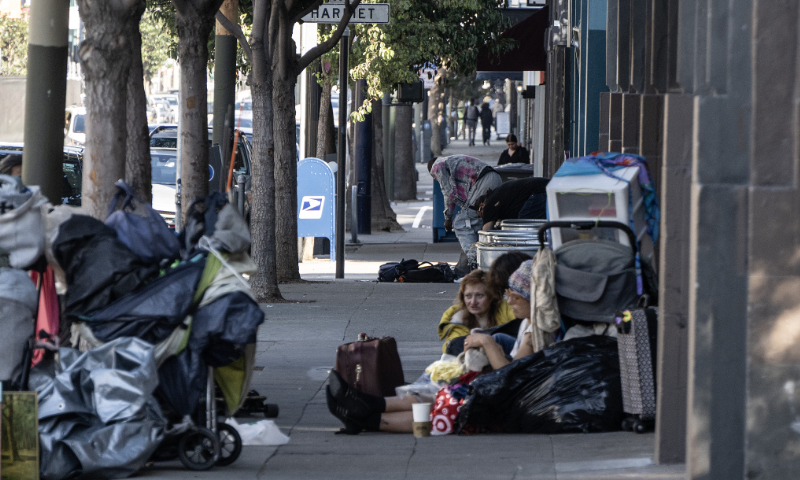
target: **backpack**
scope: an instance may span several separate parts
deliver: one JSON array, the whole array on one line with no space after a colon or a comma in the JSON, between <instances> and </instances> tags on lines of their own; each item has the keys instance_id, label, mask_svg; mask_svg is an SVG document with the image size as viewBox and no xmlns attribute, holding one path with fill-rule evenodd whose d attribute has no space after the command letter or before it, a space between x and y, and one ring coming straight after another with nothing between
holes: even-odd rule
<instances>
[{"instance_id":1,"label":"backpack","mask_svg":"<svg viewBox=\"0 0 800 480\"><path fill-rule=\"evenodd\" d=\"M471 106L467 108L466 119L469 120L477 120L479 117L479 110L477 106Z\"/></svg>"},{"instance_id":2,"label":"backpack","mask_svg":"<svg viewBox=\"0 0 800 480\"><path fill-rule=\"evenodd\" d=\"M378 282L393 282L409 270L418 269L419 263L415 260L411 259L407 260L404 259L399 262L391 262L384 264L379 267L379 271Z\"/></svg>"},{"instance_id":3,"label":"backpack","mask_svg":"<svg viewBox=\"0 0 800 480\"><path fill-rule=\"evenodd\" d=\"M439 263L435 265L425 261L419 268L407 271L398 278L398 282L411 283L451 283L457 278L451 267L446 263ZM423 266L426 262L428 266Z\"/></svg>"}]
</instances>

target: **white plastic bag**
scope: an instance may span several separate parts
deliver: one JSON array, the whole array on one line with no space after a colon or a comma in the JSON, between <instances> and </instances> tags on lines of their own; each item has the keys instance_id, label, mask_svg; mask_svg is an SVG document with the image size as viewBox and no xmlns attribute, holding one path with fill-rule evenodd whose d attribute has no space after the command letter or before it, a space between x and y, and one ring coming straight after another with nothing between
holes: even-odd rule
<instances>
[{"instance_id":1,"label":"white plastic bag","mask_svg":"<svg viewBox=\"0 0 800 480\"><path fill-rule=\"evenodd\" d=\"M255 422L239 424L233 417L227 419L225 423L236 429L242 440L242 445L277 446L289 443L289 437L282 433L273 420L262 420Z\"/></svg>"}]
</instances>

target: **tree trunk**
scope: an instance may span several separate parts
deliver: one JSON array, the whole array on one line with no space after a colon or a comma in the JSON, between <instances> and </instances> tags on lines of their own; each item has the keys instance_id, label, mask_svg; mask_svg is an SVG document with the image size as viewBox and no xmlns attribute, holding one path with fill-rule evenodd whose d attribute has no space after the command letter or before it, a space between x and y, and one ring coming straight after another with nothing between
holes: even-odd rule
<instances>
[{"instance_id":1,"label":"tree trunk","mask_svg":"<svg viewBox=\"0 0 800 480\"><path fill-rule=\"evenodd\" d=\"M141 35L138 22L131 24L132 29L129 34L131 41L132 60L127 87L127 144L125 164L125 180L143 201L152 203L152 191L151 162L149 142L149 132L147 122L146 97L143 79L143 69L141 51ZM145 4L141 1L142 12L137 13L140 18L143 12Z\"/></svg>"},{"instance_id":2,"label":"tree trunk","mask_svg":"<svg viewBox=\"0 0 800 480\"><path fill-rule=\"evenodd\" d=\"M85 40L81 43L80 56L84 74L87 110L86 121L86 147L84 155L82 193L82 205L90 215L101 220L105 219L108 206L116 191L115 182L125 176L125 168L127 133L127 89L132 53L130 34L133 23L138 23L145 0L139 0L123 5L118 2L94 2L79 0L79 12L85 26Z\"/></svg>"},{"instance_id":3,"label":"tree trunk","mask_svg":"<svg viewBox=\"0 0 800 480\"><path fill-rule=\"evenodd\" d=\"M181 197L182 219L186 220L186 213L191 202L198 198L208 195L209 170L208 163L207 90L206 73L208 58L208 39L215 23L214 15L223 0L195 0L188 8L176 10L175 23L179 38L179 54L181 73L181 95L179 108L181 119ZM212 3L217 6L212 11ZM202 6L196 7L197 2Z\"/></svg>"},{"instance_id":4,"label":"tree trunk","mask_svg":"<svg viewBox=\"0 0 800 480\"><path fill-rule=\"evenodd\" d=\"M442 69L438 70L434 79L434 88L430 90L428 108L428 117L430 121L431 129L431 149L432 155L437 157L442 155L441 140L441 116L444 88L442 74ZM427 163L428 159L424 159Z\"/></svg>"},{"instance_id":5,"label":"tree trunk","mask_svg":"<svg viewBox=\"0 0 800 480\"><path fill-rule=\"evenodd\" d=\"M412 132L412 109L410 105L402 105L396 107L395 131L395 184L394 191L396 200L416 200L416 181L415 168L413 156L413 144L411 136Z\"/></svg>"},{"instance_id":6,"label":"tree trunk","mask_svg":"<svg viewBox=\"0 0 800 480\"><path fill-rule=\"evenodd\" d=\"M319 120L317 132L317 140L316 157L324 161L327 152L330 128L327 121L333 116L329 114L332 110L331 97L331 89L332 87L329 76L325 76L321 94Z\"/></svg>"},{"instance_id":7,"label":"tree trunk","mask_svg":"<svg viewBox=\"0 0 800 480\"><path fill-rule=\"evenodd\" d=\"M403 231L396 219L396 215L388 201L384 178L384 160L382 100L372 100L373 135L373 147L371 177L371 225L373 231Z\"/></svg>"},{"instance_id":8,"label":"tree trunk","mask_svg":"<svg viewBox=\"0 0 800 480\"><path fill-rule=\"evenodd\" d=\"M253 104L253 149L251 215L251 251L259 272L251 281L251 287L258 302L268 302L283 300L278 285L276 251L276 225L274 157L274 134L272 94L272 73L263 45L254 39L252 46L252 73L251 88Z\"/></svg>"},{"instance_id":9,"label":"tree trunk","mask_svg":"<svg viewBox=\"0 0 800 480\"><path fill-rule=\"evenodd\" d=\"M296 76L292 75L273 77L273 93L274 117L277 123L274 131L276 159L275 167L276 201L276 217L277 272L279 281L294 281L300 279L298 265L297 218L297 171L295 130L294 89Z\"/></svg>"}]
</instances>

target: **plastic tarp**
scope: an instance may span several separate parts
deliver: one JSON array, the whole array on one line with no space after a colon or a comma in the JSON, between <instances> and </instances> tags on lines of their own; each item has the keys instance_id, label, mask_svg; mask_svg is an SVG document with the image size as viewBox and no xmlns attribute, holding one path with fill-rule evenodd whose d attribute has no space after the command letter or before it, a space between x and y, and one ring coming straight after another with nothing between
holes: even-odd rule
<instances>
[{"instance_id":1,"label":"plastic tarp","mask_svg":"<svg viewBox=\"0 0 800 480\"><path fill-rule=\"evenodd\" d=\"M183 321L192 306L194 294L205 267L205 261L185 262L170 270L162 276L151 282L138 291L122 297L110 305L86 317L82 318L92 330L94 337L103 342L126 336L135 336L153 344L157 344L170 336Z\"/></svg>"},{"instance_id":2,"label":"plastic tarp","mask_svg":"<svg viewBox=\"0 0 800 480\"><path fill-rule=\"evenodd\" d=\"M117 299L135 290L156 274L158 270L158 265L147 265L118 239L115 231L98 220L84 215L73 215L59 226L57 237L53 244L53 255L66 274L67 290L65 297L66 302L64 310L68 321L80 321L79 316L90 313L105 307Z\"/></svg>"},{"instance_id":3,"label":"plastic tarp","mask_svg":"<svg viewBox=\"0 0 800 480\"><path fill-rule=\"evenodd\" d=\"M201 308L194 314L187 348L175 357L168 359L160 369L160 391L175 412L181 415L192 414L199 400L205 391L208 372L207 366L224 367L232 364L244 356L247 362L247 344L255 344L257 328L264 320L263 312L255 301L242 291L228 294ZM231 373L217 376L218 381L227 379L232 383L240 383L248 377ZM232 413L239 405L232 396L227 407ZM220 385L221 389L231 391L242 390L228 383ZM232 370L241 370L246 373L249 369L233 365Z\"/></svg>"},{"instance_id":4,"label":"plastic tarp","mask_svg":"<svg viewBox=\"0 0 800 480\"><path fill-rule=\"evenodd\" d=\"M97 478L120 478L130 476L142 467L162 441L166 422L153 396L158 380L151 346L137 338L122 338L83 353L70 349L60 348L60 372L49 378L44 362L32 372L31 383L39 394L39 430L41 450L41 479L48 480L82 477Z\"/></svg>"},{"instance_id":5,"label":"plastic tarp","mask_svg":"<svg viewBox=\"0 0 800 480\"><path fill-rule=\"evenodd\" d=\"M617 342L613 337L591 336L561 342L473 380L468 394L456 420L456 432L461 432L467 427L512 433L577 433L602 432L619 430L623 417L621 386Z\"/></svg>"},{"instance_id":6,"label":"plastic tarp","mask_svg":"<svg viewBox=\"0 0 800 480\"><path fill-rule=\"evenodd\" d=\"M21 372L26 343L33 335L34 331L33 317L37 303L37 294L35 286L26 272L21 270L6 268L0 268L0 333L0 381L11 381L16 379Z\"/></svg>"}]
</instances>

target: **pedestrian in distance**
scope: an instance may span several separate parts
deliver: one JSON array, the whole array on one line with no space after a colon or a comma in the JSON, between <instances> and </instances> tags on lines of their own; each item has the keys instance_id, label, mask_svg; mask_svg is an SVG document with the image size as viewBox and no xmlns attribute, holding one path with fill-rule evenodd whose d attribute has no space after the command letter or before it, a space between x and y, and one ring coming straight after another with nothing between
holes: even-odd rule
<instances>
[{"instance_id":1,"label":"pedestrian in distance","mask_svg":"<svg viewBox=\"0 0 800 480\"><path fill-rule=\"evenodd\" d=\"M488 103L483 103L480 112L480 118L482 129L482 133L483 145L490 145L491 129L493 121L492 113L489 107Z\"/></svg>"},{"instance_id":2,"label":"pedestrian in distance","mask_svg":"<svg viewBox=\"0 0 800 480\"><path fill-rule=\"evenodd\" d=\"M466 108L465 121L468 131L469 146L475 146L475 140L477 124L480 114L478 107L475 105L476 101L475 99L470 99L470 105Z\"/></svg>"},{"instance_id":3,"label":"pedestrian in distance","mask_svg":"<svg viewBox=\"0 0 800 480\"><path fill-rule=\"evenodd\" d=\"M502 165L516 163L530 163L530 155L527 149L519 145L517 138L514 134L509 134L506 138L506 143L508 148L501 153L497 166Z\"/></svg>"}]
</instances>

